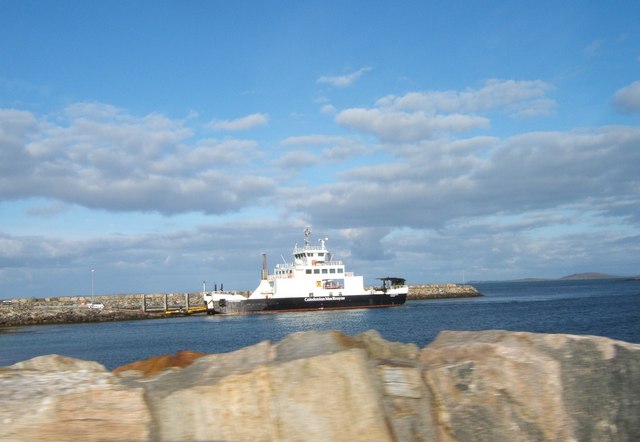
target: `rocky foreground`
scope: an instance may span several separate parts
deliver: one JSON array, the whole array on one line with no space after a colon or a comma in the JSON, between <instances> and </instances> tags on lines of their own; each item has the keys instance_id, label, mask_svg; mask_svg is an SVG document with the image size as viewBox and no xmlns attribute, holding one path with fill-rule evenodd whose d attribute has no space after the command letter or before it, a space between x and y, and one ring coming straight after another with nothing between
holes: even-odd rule
<instances>
[{"instance_id":1,"label":"rocky foreground","mask_svg":"<svg viewBox=\"0 0 640 442\"><path fill-rule=\"evenodd\" d=\"M0 441L120 441L291 441L640 441L640 346L600 337L492 331L476 332L444 332L426 348L385 341L374 330L352 337L336 332L298 332L275 344L267 341L231 353L208 355L189 352L147 360L109 372L100 364L52 355L40 357L0 369Z\"/></svg>"}]
</instances>

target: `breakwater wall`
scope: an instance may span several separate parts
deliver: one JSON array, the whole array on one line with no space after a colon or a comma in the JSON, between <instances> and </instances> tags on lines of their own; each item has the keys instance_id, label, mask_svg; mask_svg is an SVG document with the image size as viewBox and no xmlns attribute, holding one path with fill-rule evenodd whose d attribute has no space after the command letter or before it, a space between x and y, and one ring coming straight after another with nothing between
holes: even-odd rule
<instances>
[{"instance_id":1,"label":"breakwater wall","mask_svg":"<svg viewBox=\"0 0 640 442\"><path fill-rule=\"evenodd\" d=\"M57 324L87 322L100 322L126 320L160 318L165 311L178 311L203 305L202 294L198 292L188 293L124 294L91 296L24 298L5 300L0 304L0 326L20 326L46 324ZM428 285L410 285L407 299L411 300L482 296L474 287L467 285L445 284L432 284ZM249 292L235 292L248 297ZM99 303L101 308L90 308Z\"/></svg>"},{"instance_id":2,"label":"breakwater wall","mask_svg":"<svg viewBox=\"0 0 640 442\"><path fill-rule=\"evenodd\" d=\"M203 306L201 293L182 294L136 294L97 296L36 298L25 298L5 300L0 304L0 327L91 322L101 322L161 318L165 310L177 310L185 307L187 303L191 306Z\"/></svg>"},{"instance_id":3,"label":"breakwater wall","mask_svg":"<svg viewBox=\"0 0 640 442\"><path fill-rule=\"evenodd\" d=\"M448 283L450 284L439 284L413 285L409 286L409 290L407 299L411 300L426 299L453 298L476 297L483 295L473 286L465 284L461 285Z\"/></svg>"},{"instance_id":4,"label":"breakwater wall","mask_svg":"<svg viewBox=\"0 0 640 442\"><path fill-rule=\"evenodd\" d=\"M16 441L289 441L297 440L348 441L436 441L440 442L513 441L640 441L640 345L599 337L498 331L444 332L422 350L415 345L385 341L375 330L352 336L333 331L293 333L278 343L266 341L230 353L205 355L188 352L157 357L108 371L98 363L52 355L39 357L0 369L0 439Z\"/></svg>"},{"instance_id":5,"label":"breakwater wall","mask_svg":"<svg viewBox=\"0 0 640 442\"><path fill-rule=\"evenodd\" d=\"M105 308L127 310L143 310L147 309L151 310L163 308L166 305L171 308L185 306L187 298L190 305L202 305L202 293L195 293L143 294L124 294L70 297L65 297L23 298L6 300L5 305L28 308L43 308L84 307L94 304L103 304Z\"/></svg>"}]
</instances>

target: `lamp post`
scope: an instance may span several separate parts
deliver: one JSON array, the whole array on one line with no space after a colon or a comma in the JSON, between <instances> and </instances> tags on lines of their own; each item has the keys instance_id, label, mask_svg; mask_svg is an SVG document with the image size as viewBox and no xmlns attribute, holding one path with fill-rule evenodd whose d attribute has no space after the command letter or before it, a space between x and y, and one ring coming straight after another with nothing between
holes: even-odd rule
<instances>
[{"instance_id":1,"label":"lamp post","mask_svg":"<svg viewBox=\"0 0 640 442\"><path fill-rule=\"evenodd\" d=\"M91 269L91 290L92 298L94 295L94 277L95 269Z\"/></svg>"}]
</instances>

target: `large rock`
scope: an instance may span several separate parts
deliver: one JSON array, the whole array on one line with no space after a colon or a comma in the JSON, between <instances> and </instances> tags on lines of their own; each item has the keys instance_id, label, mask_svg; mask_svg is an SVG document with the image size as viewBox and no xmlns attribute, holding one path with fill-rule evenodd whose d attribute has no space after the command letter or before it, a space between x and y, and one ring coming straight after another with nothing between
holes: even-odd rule
<instances>
[{"instance_id":1,"label":"large rock","mask_svg":"<svg viewBox=\"0 0 640 442\"><path fill-rule=\"evenodd\" d=\"M54 355L40 357L0 369L0 441L119 441L123 440L138 441L149 440L151 416L145 402L143 388L126 387L116 376L97 363Z\"/></svg>"},{"instance_id":2,"label":"large rock","mask_svg":"<svg viewBox=\"0 0 640 442\"><path fill-rule=\"evenodd\" d=\"M442 439L463 441L528 440L625 441L640 440L640 346L600 337L486 331L488 332L444 332L431 344L422 350L421 360L425 368L425 380L435 399L434 403Z\"/></svg>"},{"instance_id":3,"label":"large rock","mask_svg":"<svg viewBox=\"0 0 640 442\"><path fill-rule=\"evenodd\" d=\"M353 337L337 332L297 332L275 344L267 341L229 353L214 355L184 354L131 364L116 376L97 363L55 356L39 357L0 370L0 440L182 440L287 441L291 440L366 441L530 441L640 441L640 346L598 337L502 332L445 332L421 351L414 344L388 343L374 330ZM158 373L159 362L170 367Z\"/></svg>"},{"instance_id":4,"label":"large rock","mask_svg":"<svg viewBox=\"0 0 640 442\"><path fill-rule=\"evenodd\" d=\"M158 438L162 440L238 440L242 441L333 440L369 441L371 440L392 440L380 406L380 399L368 369L366 353L361 348L295 360L273 365L260 365L245 373L231 374L213 385L197 386L176 391L154 403L154 414L160 424Z\"/></svg>"}]
</instances>

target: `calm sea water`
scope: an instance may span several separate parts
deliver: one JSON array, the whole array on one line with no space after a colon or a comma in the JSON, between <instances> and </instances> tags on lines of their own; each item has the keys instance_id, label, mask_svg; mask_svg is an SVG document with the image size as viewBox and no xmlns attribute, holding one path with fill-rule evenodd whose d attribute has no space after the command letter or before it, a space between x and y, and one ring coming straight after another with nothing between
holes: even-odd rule
<instances>
[{"instance_id":1,"label":"calm sea water","mask_svg":"<svg viewBox=\"0 0 640 442\"><path fill-rule=\"evenodd\" d=\"M442 330L473 330L496 329L519 331L600 335L640 344L640 281L624 280L590 280L582 281L477 283L473 285L486 296L479 298L411 301L399 308L258 314L241 316L204 316L123 322L24 327L10 329L9 333L0 333L0 367L37 356L53 353L100 362L110 369L134 361L157 355L174 353L181 350L194 350L209 353L227 352L265 340L278 341L293 332L311 330L340 330L351 336L370 329L376 329L385 339L401 342L412 342L421 347L432 341Z\"/></svg>"}]
</instances>

